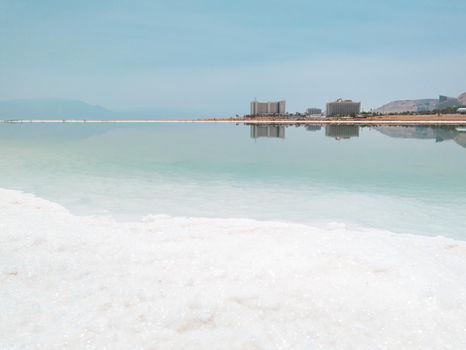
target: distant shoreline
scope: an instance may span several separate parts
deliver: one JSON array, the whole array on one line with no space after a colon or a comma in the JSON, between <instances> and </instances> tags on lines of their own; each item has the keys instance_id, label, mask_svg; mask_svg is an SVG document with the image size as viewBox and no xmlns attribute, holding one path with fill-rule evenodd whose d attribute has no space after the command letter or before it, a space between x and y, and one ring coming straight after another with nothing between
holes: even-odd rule
<instances>
[{"instance_id":1,"label":"distant shoreline","mask_svg":"<svg viewBox=\"0 0 466 350\"><path fill-rule=\"evenodd\" d=\"M228 124L237 124L296 125L330 125L334 124L341 125L359 125L363 126L386 125L398 126L417 125L436 125L440 126L445 125L462 126L466 126L466 115L456 114L452 115L392 115L372 117L340 118L332 117L327 118L323 117L266 117L244 118L211 118L189 119L177 119L173 120L159 119L113 119L109 120L99 119L24 119L0 120L2 124L55 123L80 123L84 124L91 123L98 124L129 123L140 124L163 123L180 123L219 124L223 123Z\"/></svg>"}]
</instances>

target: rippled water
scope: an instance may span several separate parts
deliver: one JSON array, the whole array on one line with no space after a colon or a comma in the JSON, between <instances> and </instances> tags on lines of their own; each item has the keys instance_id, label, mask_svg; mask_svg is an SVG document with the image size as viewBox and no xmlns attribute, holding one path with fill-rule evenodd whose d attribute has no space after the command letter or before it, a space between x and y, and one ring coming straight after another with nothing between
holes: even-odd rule
<instances>
[{"instance_id":1,"label":"rippled water","mask_svg":"<svg viewBox=\"0 0 466 350\"><path fill-rule=\"evenodd\" d=\"M127 125L35 124L13 125L2 124L0 128L0 187L26 191L61 204L76 214L108 214L123 220L139 218L148 214L164 214L180 216L244 218L311 223L317 225L341 224L385 229L397 232L446 236L466 240L466 133L454 128L400 127L361 128L352 126L262 127L227 125Z\"/></svg>"}]
</instances>

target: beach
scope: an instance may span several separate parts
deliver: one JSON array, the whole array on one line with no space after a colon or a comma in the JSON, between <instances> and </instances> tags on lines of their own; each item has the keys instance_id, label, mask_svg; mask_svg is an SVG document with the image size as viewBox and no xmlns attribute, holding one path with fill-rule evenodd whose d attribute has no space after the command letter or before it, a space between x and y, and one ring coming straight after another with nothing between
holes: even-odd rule
<instances>
[{"instance_id":1,"label":"beach","mask_svg":"<svg viewBox=\"0 0 466 350\"><path fill-rule=\"evenodd\" d=\"M2 233L0 247L0 328L2 332L1 347L7 349L33 348L38 349L122 349L133 348L156 349L196 349L217 348L240 349L351 349L460 349L466 347L466 281L464 270L466 263L466 243L441 237L423 237L370 229L350 229L341 223L324 227L278 222L265 222L246 219L217 219L163 216L148 216L137 222L117 222L109 216L75 216L59 205L29 194L8 190L0 190L0 229Z\"/></svg>"}]
</instances>

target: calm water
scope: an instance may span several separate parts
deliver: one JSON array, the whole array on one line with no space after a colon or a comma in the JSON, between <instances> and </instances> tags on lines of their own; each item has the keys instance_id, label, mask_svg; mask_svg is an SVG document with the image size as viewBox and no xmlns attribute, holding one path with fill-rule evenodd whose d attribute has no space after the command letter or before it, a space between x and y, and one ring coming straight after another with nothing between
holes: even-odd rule
<instances>
[{"instance_id":1,"label":"calm water","mask_svg":"<svg viewBox=\"0 0 466 350\"><path fill-rule=\"evenodd\" d=\"M314 225L330 225L339 224L385 229L397 232L444 236L466 239L466 133L452 128L391 127L365 128L346 126L311 127L260 127L225 125L122 125L38 124L11 125L3 124L0 128L0 187L26 191L61 204L77 214L109 214L121 220L138 219L147 214L162 214L188 216L246 218L310 223Z\"/></svg>"}]
</instances>

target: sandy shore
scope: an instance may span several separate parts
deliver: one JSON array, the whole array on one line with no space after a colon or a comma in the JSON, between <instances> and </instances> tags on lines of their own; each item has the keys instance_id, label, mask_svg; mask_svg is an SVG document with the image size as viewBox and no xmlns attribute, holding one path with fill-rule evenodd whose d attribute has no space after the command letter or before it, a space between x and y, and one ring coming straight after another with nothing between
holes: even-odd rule
<instances>
[{"instance_id":1,"label":"sandy shore","mask_svg":"<svg viewBox=\"0 0 466 350\"><path fill-rule=\"evenodd\" d=\"M302 118L291 117L287 118L277 117L235 118L176 119L171 120L159 119L148 119L102 120L80 119L61 119L53 120L49 119L35 120L30 119L12 120L0 120L0 123L78 123L138 123L142 124L147 123L196 123L203 124L207 123L244 124L304 124L327 125L331 124L344 125L366 125L370 126L379 125L445 125L466 126L466 115L455 114L453 115L408 115L384 116L360 118L323 118L325 117L312 118L300 117Z\"/></svg>"}]
</instances>

